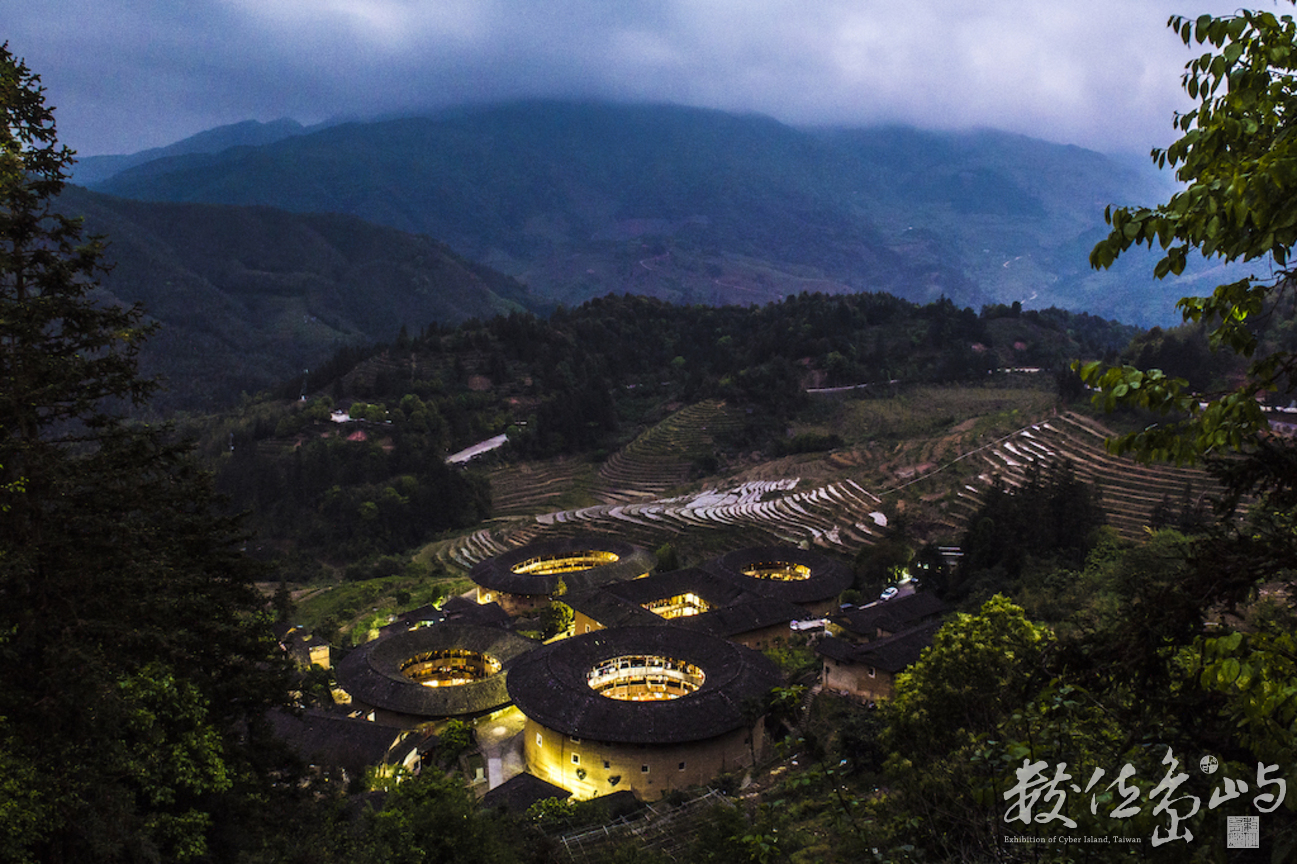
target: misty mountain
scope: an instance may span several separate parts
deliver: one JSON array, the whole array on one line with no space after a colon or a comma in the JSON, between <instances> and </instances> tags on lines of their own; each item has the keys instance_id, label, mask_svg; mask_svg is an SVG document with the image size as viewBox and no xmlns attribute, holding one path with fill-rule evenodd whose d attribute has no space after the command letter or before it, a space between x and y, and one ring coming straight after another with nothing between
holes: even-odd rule
<instances>
[{"instance_id":1,"label":"misty mountain","mask_svg":"<svg viewBox=\"0 0 1297 864\"><path fill-rule=\"evenodd\" d=\"M760 302L800 291L887 291L921 303L945 295L961 305L1022 301L1028 308L1055 305L1138 322L1167 321L1177 289L1157 283L1138 255L1108 273L1090 272L1087 245L1103 227L1102 210L1110 203L1154 202L1166 196L1165 180L1102 154L998 132L934 133L899 127L861 130L797 129L760 116L669 106L534 101L365 123L346 123L256 147L158 158L117 174L96 188L130 198L277 206L299 212L342 212L446 241L460 253L520 278L538 298L573 303L611 292L632 291L678 302Z\"/></svg>"},{"instance_id":2,"label":"misty mountain","mask_svg":"<svg viewBox=\"0 0 1297 864\"><path fill-rule=\"evenodd\" d=\"M112 270L103 278L100 296L104 302L143 303L150 318L162 324L158 333L145 344L142 372L163 375L173 386L153 403L158 410L209 408L233 402L241 392L273 386L324 361L342 347L392 340L404 325L414 334L432 322L446 324L534 307L523 285L457 255L442 243L338 214L298 214L269 208L200 204L150 203L118 199L69 185L58 203L63 212L84 216L87 233L105 236Z\"/></svg>"},{"instance_id":3,"label":"misty mountain","mask_svg":"<svg viewBox=\"0 0 1297 864\"><path fill-rule=\"evenodd\" d=\"M233 147L271 144L289 137L306 133L307 128L288 117L266 123L250 120L210 129L161 148L154 148L127 155L108 155L80 157L74 167L71 179L78 184L89 186L103 181L125 170L154 160L171 156L206 153L217 153Z\"/></svg>"}]
</instances>

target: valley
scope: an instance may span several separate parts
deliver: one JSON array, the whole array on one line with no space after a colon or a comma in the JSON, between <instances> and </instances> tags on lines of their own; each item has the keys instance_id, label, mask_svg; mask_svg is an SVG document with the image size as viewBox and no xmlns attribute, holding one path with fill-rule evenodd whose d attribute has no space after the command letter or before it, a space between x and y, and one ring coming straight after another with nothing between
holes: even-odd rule
<instances>
[{"instance_id":1,"label":"valley","mask_svg":"<svg viewBox=\"0 0 1297 864\"><path fill-rule=\"evenodd\" d=\"M1030 308L1057 306L1146 326L1169 323L1167 286L1151 277L1151 260L1135 255L1110 271L1091 271L1087 252L1104 233L1103 209L1110 204L1156 199L1165 193L1167 178L1098 153L991 131L937 134L904 127L800 129L763 117L673 106L539 100L449 110L435 114L316 127L212 130L205 139L180 143L137 163L93 163L93 190L135 200L275 207L299 213L344 213L393 229L438 238L460 255L519 279L540 305L575 305L614 290L690 304L761 303L795 292L885 291L921 304L945 297L962 306L1020 302ZM1205 275L1211 268L1193 261L1187 275Z\"/></svg>"},{"instance_id":2,"label":"valley","mask_svg":"<svg viewBox=\"0 0 1297 864\"><path fill-rule=\"evenodd\" d=\"M1059 405L1056 395L1025 374L995 386L929 386L888 398L838 398L814 408L798 428L840 436L841 445L830 450L774 458L759 452L740 453L726 474L698 476L697 458L714 452L712 433L736 422L731 407L716 400L680 408L598 464L578 455L537 461L487 460L482 468L489 485L493 512L488 521L422 547L413 556L453 590L464 590L468 572L475 564L526 544L560 538L601 536L652 549L670 548L682 565L752 545L787 545L814 549L851 562L888 535L900 517L909 544L957 547L993 484L1012 490L1028 481L1028 475L1064 461L1072 466L1078 478L1096 488L1109 524L1125 540L1140 540L1162 511L1199 504L1216 489L1216 482L1201 469L1139 464L1107 453L1103 441L1114 433L1083 406ZM302 607L305 622L320 625L326 608L343 634L367 621L403 611L394 594L410 587L408 578L377 579L355 620L336 619L337 598L323 599L320 589L348 594L353 587L317 584Z\"/></svg>"},{"instance_id":3,"label":"valley","mask_svg":"<svg viewBox=\"0 0 1297 864\"><path fill-rule=\"evenodd\" d=\"M1232 773L1256 757L1259 786L1290 741L1289 719L1258 718L1244 681L1290 680L1291 484L1268 474L1292 449L1262 421L1251 453L1228 453L1236 426L1209 427L1200 466L1171 467L1114 455L1113 442L1153 427L1166 387L1182 410L1256 372L1241 358L1214 359L1206 325L1146 330L1079 308L1132 312L1160 302L1128 269L1091 274L1073 253L1092 244L1094 198L1153 186L1100 155L990 132L796 129L763 118L664 106L524 102L373 122L218 129L200 140L91 166L99 191L75 190L13 231L12 315L0 316L16 433L5 436L3 593L15 640L0 718L0 765L38 792L22 799L0 783L31 848L97 843L97 829L66 818L48 838L31 819L85 789L137 797L130 834L171 850L193 840L186 857L271 862L299 844L313 860L420 860L471 831L492 839L438 859L500 861L746 861L981 860L997 856L1005 776L1025 779L1035 757L1153 774L1177 752L1218 751ZM1289 357L1291 303L1279 293L1237 353ZM50 148L19 155L53 177L12 200L29 207L56 193L72 154ZM79 247L80 217L113 239ZM166 375L173 390L156 400L140 372ZM1230 409L1257 416L1269 398L1258 391ZM193 755L207 766L178 781L167 773ZM133 759L179 741L157 767ZM1112 389L1089 391L1104 363ZM70 754L42 746L51 727Z\"/></svg>"}]
</instances>

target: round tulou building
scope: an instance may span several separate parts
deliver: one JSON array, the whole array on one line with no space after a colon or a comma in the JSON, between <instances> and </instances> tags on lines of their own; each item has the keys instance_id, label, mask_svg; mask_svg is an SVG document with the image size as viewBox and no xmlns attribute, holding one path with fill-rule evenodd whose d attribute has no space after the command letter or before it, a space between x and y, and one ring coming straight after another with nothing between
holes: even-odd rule
<instances>
[{"instance_id":1,"label":"round tulou building","mask_svg":"<svg viewBox=\"0 0 1297 864\"><path fill-rule=\"evenodd\" d=\"M584 799L628 789L641 798L656 798L669 790L708 783L718 775L746 768L761 758L764 742L763 718L753 710L782 679L776 667L760 653L712 635L671 626L633 626L600 630L546 645L518 659L507 680L509 695L526 719L523 747L527 771Z\"/></svg>"},{"instance_id":2,"label":"round tulou building","mask_svg":"<svg viewBox=\"0 0 1297 864\"><path fill-rule=\"evenodd\" d=\"M703 565L708 572L749 593L770 599L788 602L800 607L811 617L820 617L837 611L840 594L852 585L853 574L847 565L819 553L790 546L748 547L728 553Z\"/></svg>"},{"instance_id":3,"label":"round tulou building","mask_svg":"<svg viewBox=\"0 0 1297 864\"><path fill-rule=\"evenodd\" d=\"M478 603L497 602L511 616L544 607L563 590L584 590L648 575L656 563L652 555L645 550L627 543L610 539L585 537L557 539L533 543L480 562L470 571L470 577L477 585Z\"/></svg>"},{"instance_id":4,"label":"round tulou building","mask_svg":"<svg viewBox=\"0 0 1297 864\"><path fill-rule=\"evenodd\" d=\"M482 715L508 704L507 674L519 657L536 647L539 643L501 628L445 623L389 635L356 648L337 666L337 684L351 696L354 705L371 713L371 719L391 725L412 727L434 719Z\"/></svg>"}]
</instances>

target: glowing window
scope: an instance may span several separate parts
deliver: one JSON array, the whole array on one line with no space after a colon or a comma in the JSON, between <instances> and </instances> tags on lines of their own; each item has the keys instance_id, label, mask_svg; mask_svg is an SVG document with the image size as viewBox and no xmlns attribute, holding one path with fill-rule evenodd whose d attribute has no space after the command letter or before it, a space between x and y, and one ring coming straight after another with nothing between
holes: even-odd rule
<instances>
[{"instance_id":1,"label":"glowing window","mask_svg":"<svg viewBox=\"0 0 1297 864\"><path fill-rule=\"evenodd\" d=\"M545 576L589 569L619 560L619 556L611 552L592 550L586 550L555 555L539 556L519 563L510 568L513 573L522 575Z\"/></svg>"},{"instance_id":2,"label":"glowing window","mask_svg":"<svg viewBox=\"0 0 1297 864\"><path fill-rule=\"evenodd\" d=\"M401 671L408 678L427 687L458 686L487 678L499 672L502 664L496 659L488 655L461 649L440 649L419 654L406 660L401 667Z\"/></svg>"},{"instance_id":3,"label":"glowing window","mask_svg":"<svg viewBox=\"0 0 1297 864\"><path fill-rule=\"evenodd\" d=\"M777 581L802 581L810 578L811 574L810 568L804 565L783 561L758 562L742 571L745 575L755 578Z\"/></svg>"},{"instance_id":4,"label":"glowing window","mask_svg":"<svg viewBox=\"0 0 1297 864\"><path fill-rule=\"evenodd\" d=\"M701 597L691 592L656 600L643 604L643 608L654 613L663 618L670 619L693 616L707 612L711 607Z\"/></svg>"},{"instance_id":5,"label":"glowing window","mask_svg":"<svg viewBox=\"0 0 1297 864\"><path fill-rule=\"evenodd\" d=\"M682 660L654 655L626 655L605 660L587 673L587 682L591 688L605 697L626 701L660 701L674 699L696 691L705 682L705 674L701 668Z\"/></svg>"}]
</instances>

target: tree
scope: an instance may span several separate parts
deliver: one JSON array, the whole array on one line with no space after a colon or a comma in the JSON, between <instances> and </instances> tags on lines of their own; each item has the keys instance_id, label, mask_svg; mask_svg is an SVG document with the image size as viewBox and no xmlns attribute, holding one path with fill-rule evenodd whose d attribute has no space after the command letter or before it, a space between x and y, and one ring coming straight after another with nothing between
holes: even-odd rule
<instances>
[{"instance_id":1,"label":"tree","mask_svg":"<svg viewBox=\"0 0 1297 864\"><path fill-rule=\"evenodd\" d=\"M1289 393L1297 386L1297 352L1279 349L1258 355L1257 323L1273 311L1291 286L1290 252L1297 241L1297 206L1292 190L1297 180L1297 141L1292 134L1291 115L1297 104L1297 25L1290 16L1244 10L1227 17L1171 18L1169 24L1187 46L1202 45L1209 49L1187 65L1182 84L1198 106L1174 120L1182 136L1168 148L1151 151L1158 166L1171 165L1185 187L1160 206L1107 209L1110 235L1094 247L1089 260L1094 268L1106 268L1134 245L1158 245L1164 253L1153 269L1158 278L1182 273L1191 250L1229 262L1255 262L1259 273L1217 287L1209 297L1181 297L1177 305L1185 321L1208 324L1210 345L1250 359L1244 379L1231 388L1207 394L1192 393L1186 382L1156 369L1142 370L1127 366L1105 369L1095 362L1080 369L1085 381L1102 389L1097 398L1109 408L1122 405L1146 408L1169 418L1163 423L1115 439L1110 445L1118 452L1132 451L1145 458L1191 462L1205 454L1236 450L1252 444L1268 425L1257 399L1274 390Z\"/></svg>"},{"instance_id":2,"label":"tree","mask_svg":"<svg viewBox=\"0 0 1297 864\"><path fill-rule=\"evenodd\" d=\"M1297 351L1291 339L1263 340L1267 326L1293 314L1292 250L1297 241L1297 147L1291 118L1297 105L1297 24L1291 16L1244 10L1228 17L1171 18L1169 22L1184 43L1207 49L1187 65L1183 85L1198 106L1175 120L1182 137L1165 150L1152 151L1157 164L1173 166L1184 188L1159 207L1108 210L1111 233L1090 254L1093 267L1107 267L1133 245L1157 243L1164 252L1154 271L1159 278L1182 272L1190 252L1256 266L1255 274L1217 287L1209 297L1183 296L1177 305L1186 322L1206 324L1211 349L1228 351L1249 361L1242 380L1230 388L1200 395L1162 371L1088 365L1080 371L1107 407L1126 405L1155 410L1169 420L1109 442L1113 449L1147 458L1189 462L1207 455L1224 457L1208 464L1225 483L1224 513L1246 497L1254 498L1242 527L1218 526L1196 542L1190 557L1200 590L1189 598L1200 610L1256 604L1255 587L1262 578L1294 583L1294 505L1297 501L1297 447L1271 436L1260 402L1276 392L1289 401L1297 387ZM1258 627L1249 632L1218 632L1195 640L1201 666L1194 682L1207 691L1228 696L1226 715L1240 725L1239 742L1263 760L1291 753L1297 686L1289 629ZM1289 821L1276 845L1297 848L1297 826ZM1187 595L1183 585L1165 593Z\"/></svg>"},{"instance_id":3,"label":"tree","mask_svg":"<svg viewBox=\"0 0 1297 864\"><path fill-rule=\"evenodd\" d=\"M572 627L575 617L573 609L561 601L553 600L541 614L542 634L545 640L566 632Z\"/></svg>"},{"instance_id":4,"label":"tree","mask_svg":"<svg viewBox=\"0 0 1297 864\"><path fill-rule=\"evenodd\" d=\"M1021 487L1011 491L997 484L991 487L961 540L964 555L955 579L945 590L946 597L981 599L996 592L1020 590L1027 577L1054 569L1053 564L1081 568L1105 518L1096 489L1076 477L1073 466L1066 461L1030 466Z\"/></svg>"},{"instance_id":5,"label":"tree","mask_svg":"<svg viewBox=\"0 0 1297 864\"><path fill-rule=\"evenodd\" d=\"M24 827L3 854L18 860L186 860L212 852L217 822L225 822L257 776L250 753L265 707L287 688L252 581L259 571L238 549L244 538L234 520L215 517L212 488L184 446L169 442L169 431L129 423L123 412L145 400L155 385L137 376L137 351L148 331L141 309L97 305L89 296L103 267L101 241L82 242L79 222L53 211L74 154L61 145L38 79L5 45L0 48L0 388L0 549L0 718L0 762L16 765L31 784L0 784L0 811Z\"/></svg>"},{"instance_id":6,"label":"tree","mask_svg":"<svg viewBox=\"0 0 1297 864\"><path fill-rule=\"evenodd\" d=\"M895 817L897 838L928 848L938 860L991 860L1000 834L998 799L983 790L995 790L1004 777L1003 766L977 757L1005 734L1004 725L1012 721L1051 678L1045 658L1055 640L1050 630L1029 620L1021 609L999 594L987 601L975 615L961 613L936 633L932 645L910 669L898 676L893 699L883 708L887 724L878 744L889 755L884 766L891 791L880 803L880 813Z\"/></svg>"},{"instance_id":7,"label":"tree","mask_svg":"<svg viewBox=\"0 0 1297 864\"><path fill-rule=\"evenodd\" d=\"M349 861L397 864L404 862L452 862L456 864L502 864L519 860L522 844L512 827L496 816L482 811L457 778L435 772L427 772L397 785L389 794L381 810L365 812L363 820L364 834Z\"/></svg>"},{"instance_id":8,"label":"tree","mask_svg":"<svg viewBox=\"0 0 1297 864\"><path fill-rule=\"evenodd\" d=\"M917 758L922 754L944 753L958 748L995 729L1001 718L1034 694L1042 682L1042 655L1054 640L1050 630L1027 619L1022 609L1000 594L987 601L975 615L960 613L936 633L933 643L916 664L898 677L894 699L888 705L889 728L885 742L901 758Z\"/></svg>"}]
</instances>

